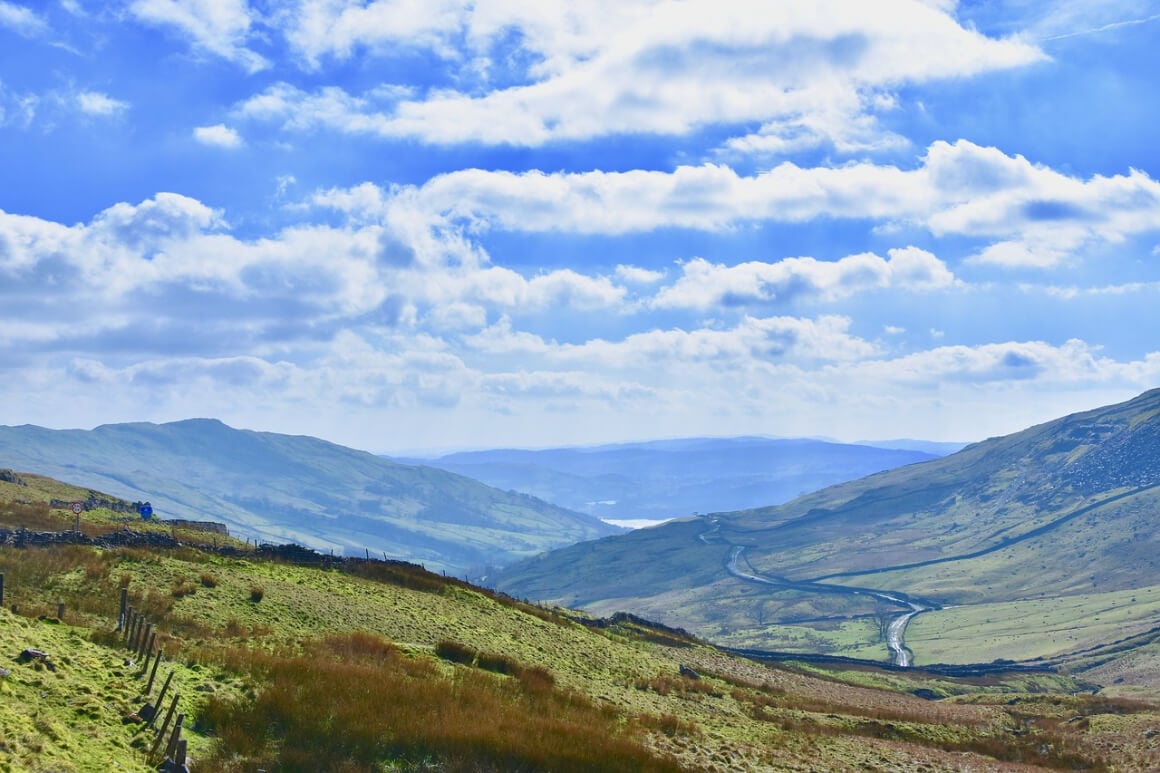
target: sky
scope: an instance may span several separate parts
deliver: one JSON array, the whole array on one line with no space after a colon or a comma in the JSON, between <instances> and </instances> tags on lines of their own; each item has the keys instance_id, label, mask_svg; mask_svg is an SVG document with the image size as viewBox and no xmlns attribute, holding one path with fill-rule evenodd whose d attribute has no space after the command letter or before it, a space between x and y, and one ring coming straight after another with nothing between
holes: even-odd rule
<instances>
[{"instance_id":1,"label":"sky","mask_svg":"<svg viewBox=\"0 0 1160 773\"><path fill-rule=\"evenodd\" d=\"M1160 0L779 0L775 1L561 0L114 0L0 1L0 424L84 429L107 423L213 417L240 428L309 435L380 453L551 446L677 437L749 435L971 442L1133 396L1160 384Z\"/></svg>"}]
</instances>

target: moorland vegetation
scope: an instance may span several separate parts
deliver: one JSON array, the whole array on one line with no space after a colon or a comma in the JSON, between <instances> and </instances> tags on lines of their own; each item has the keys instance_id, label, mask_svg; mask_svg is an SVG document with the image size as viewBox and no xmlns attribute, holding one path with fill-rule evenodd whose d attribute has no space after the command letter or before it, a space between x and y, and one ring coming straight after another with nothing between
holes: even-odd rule
<instances>
[{"instance_id":1,"label":"moorland vegetation","mask_svg":"<svg viewBox=\"0 0 1160 773\"><path fill-rule=\"evenodd\" d=\"M0 620L0 693L0 770L151 770L154 733L141 720L148 679L117 631L120 590L156 627L163 671L172 671L194 770L232 771L541 770L1151 770L1160 766L1160 711L1149 703L1091 693L1095 686L1049 670L959 680L915 669L764 664L731 655L681 631L623 615L598 619L565 609L534 605L405 563L354 559L305 563L201 533L125 519L124 514L100 509L83 512L80 529L87 535L157 532L174 540L133 546L0 544L0 570L6 582ZM72 513L47 506L50 499L83 499L88 490L17 472L0 484L0 529L66 533L76 525ZM46 653L47 659L20 660L26 648Z\"/></svg>"}]
</instances>

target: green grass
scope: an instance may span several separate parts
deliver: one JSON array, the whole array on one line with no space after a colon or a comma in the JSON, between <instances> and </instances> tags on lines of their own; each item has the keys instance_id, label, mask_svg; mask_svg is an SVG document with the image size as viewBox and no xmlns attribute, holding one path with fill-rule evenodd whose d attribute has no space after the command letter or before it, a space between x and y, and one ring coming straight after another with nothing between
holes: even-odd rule
<instances>
[{"instance_id":1,"label":"green grass","mask_svg":"<svg viewBox=\"0 0 1160 773\"><path fill-rule=\"evenodd\" d=\"M187 720L187 736L196 759L212 770L415 770L437 765L446 770L575 770L596 768L633 770L903 769L989 769L999 760L1022 759L1042 743L1071 755L1033 761L1067 766L1079 758L1098 771L1113 743L1121 770L1148 770L1158 762L1141 731L1125 746L1124 722L1160 721L1153 708L1107 718L1094 703L1088 727L1026 725L1006 704L1023 690L1075 690L1063 676L1037 685L1026 681L978 683L867 670L844 672L765 666L726 655L701 642L627 618L589 625L412 567L371 563L352 573L182 550L1 547L0 566L6 577L6 606L16 603L21 613L0 612L0 644L12 657L28 646L46 649L62 666L54 673L16 663L0 686L13 699L0 701L0 770L99 770L116 761L128 770L145 770L143 750L150 737L120 719L143 703L141 676L122 664L127 654L111 631L121 585L157 625ZM855 628L839 626L825 633L837 644L857 639ZM908 695L917 689L958 698L933 702ZM61 601L67 606L63 625L49 621ZM1045 708L1024 710L1037 721L1055 716ZM993 703L956 703L1002 692ZM699 671L700 679L680 675L682 664Z\"/></svg>"},{"instance_id":2,"label":"green grass","mask_svg":"<svg viewBox=\"0 0 1160 773\"><path fill-rule=\"evenodd\" d=\"M915 652L917 664L987 662L996 658L1023 660L1053 656L1111 641L1160 625L1160 585L1107 593L1044 598L988 604L973 604L924 613L912 621L907 634L907 643Z\"/></svg>"}]
</instances>

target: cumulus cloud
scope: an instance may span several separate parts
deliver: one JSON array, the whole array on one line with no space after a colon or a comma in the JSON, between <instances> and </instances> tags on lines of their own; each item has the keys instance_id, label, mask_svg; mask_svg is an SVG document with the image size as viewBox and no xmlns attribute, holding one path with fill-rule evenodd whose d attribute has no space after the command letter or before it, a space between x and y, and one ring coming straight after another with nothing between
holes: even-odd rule
<instances>
[{"instance_id":1,"label":"cumulus cloud","mask_svg":"<svg viewBox=\"0 0 1160 773\"><path fill-rule=\"evenodd\" d=\"M872 325L844 313L799 316L759 312L790 291L816 302L835 302L862 291L943 290L958 281L937 256L915 247L854 255L829 263L801 258L726 266L702 260L685 262L671 281L624 265L611 276L564 269L527 275L485 262L400 258L398 251L428 249L392 227L389 195L383 212L372 188L354 195L322 193L324 202L366 214L339 226L299 225L265 237L244 240L232 234L224 214L192 198L163 193L135 204L120 203L75 226L0 212L0 347L6 362L29 360L17 377L0 386L0 395L36 392L78 411L98 409L91 395L105 394L102 416L119 409L127 419L147 406L153 415L230 415L231 405L252 418L263 410L257 396L277 393L279 410L313 417L298 430L326 433L327 410L365 417L364 446L383 411L459 426L473 416L497 429L503 417L519 417L544 442L584 412L595 411L629 431L655 435L678 419L687 431L745 432L757 417L784 432L889 436L881 416L933 415L937 399L963 404L1012 389L1036 406L1035 390L1145 386L1160 376L1160 354L1118 360L1085 341L936 342L924 351L903 338L903 325ZM636 317L645 311L619 282L635 280L671 305L663 312L681 322ZM801 424L830 401L843 403L842 427ZM597 334L572 323L594 313L632 322ZM960 438L975 437L984 425L963 423ZM729 293L749 304L729 307Z\"/></svg>"},{"instance_id":2,"label":"cumulus cloud","mask_svg":"<svg viewBox=\"0 0 1160 773\"><path fill-rule=\"evenodd\" d=\"M311 67L328 55L344 60L356 50L374 52L418 47L456 65L461 77L473 72L483 79L481 91L438 89L419 97L384 100L375 93L353 94L331 85L310 93L282 84L243 104L241 113L281 122L289 130L325 126L338 131L417 139L438 144L472 142L534 146L558 140L582 140L624 132L680 135L709 124L762 123L759 133L732 141L732 150L783 151L828 141L842 150L896 146L903 140L879 128L873 116L893 105L890 91L900 85L1020 66L1043 59L1037 48L1015 39L995 40L959 25L946 9L913 0L892 0L872 6L847 0L778 3L755 15L747 2L607 2L581 10L558 1L533 4L444 2L420 4L379 1L362 7L308 1L284 16L286 37ZM527 60L519 84L490 88L487 76L497 61Z\"/></svg>"},{"instance_id":3,"label":"cumulus cloud","mask_svg":"<svg viewBox=\"0 0 1160 773\"><path fill-rule=\"evenodd\" d=\"M662 280L667 275L662 271L652 270L630 265L621 264L616 267L615 272L616 277L625 282L633 284L653 284Z\"/></svg>"},{"instance_id":4,"label":"cumulus cloud","mask_svg":"<svg viewBox=\"0 0 1160 773\"><path fill-rule=\"evenodd\" d=\"M849 256L833 262L820 261L810 257L788 258L775 263L751 262L730 266L712 264L700 257L682 265L683 274L675 283L662 289L651 303L658 308L691 308L704 310L721 306L738 306L783 304L802 296L833 300L869 290L890 287L914 290L927 290L950 287L957 281L946 265L931 253L914 247L890 250L888 259L869 253Z\"/></svg>"},{"instance_id":5,"label":"cumulus cloud","mask_svg":"<svg viewBox=\"0 0 1160 773\"><path fill-rule=\"evenodd\" d=\"M242 146L243 140L237 131L221 123L209 126L197 127L193 130L194 139L201 144L229 149L237 148Z\"/></svg>"},{"instance_id":6,"label":"cumulus cloud","mask_svg":"<svg viewBox=\"0 0 1160 773\"><path fill-rule=\"evenodd\" d=\"M245 46L256 18L246 0L133 0L128 7L130 11L140 22L175 29L190 39L195 48L237 63L251 73L266 69L271 65L267 59Z\"/></svg>"},{"instance_id":7,"label":"cumulus cloud","mask_svg":"<svg viewBox=\"0 0 1160 773\"><path fill-rule=\"evenodd\" d=\"M789 161L747 177L724 165L681 166L670 172L654 171L556 173L465 170L439 175L418 188L395 192L421 209L469 227L532 232L564 232L615 235L673 227L720 232L746 222L803 222L825 218L868 219L921 226L937 237L960 235L994 240L976 255L977 262L1006 266L1054 266L1088 243L1119 243L1128 237L1160 230L1160 183L1137 169L1123 175L1095 175L1086 180L989 148L963 141L932 143L914 169L864 162L832 167L803 168Z\"/></svg>"}]
</instances>

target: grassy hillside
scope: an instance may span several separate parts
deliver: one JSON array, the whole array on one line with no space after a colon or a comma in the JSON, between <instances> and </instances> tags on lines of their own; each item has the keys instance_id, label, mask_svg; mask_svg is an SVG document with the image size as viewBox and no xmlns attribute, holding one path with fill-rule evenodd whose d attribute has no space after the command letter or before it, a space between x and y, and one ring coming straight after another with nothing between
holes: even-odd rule
<instances>
[{"instance_id":1,"label":"grassy hillside","mask_svg":"<svg viewBox=\"0 0 1160 773\"><path fill-rule=\"evenodd\" d=\"M519 493L499 491L465 477L428 467L406 465L313 438L235 430L214 420L192 420L160 425L142 423L103 426L90 431L57 431L34 427L0 427L0 467L34 470L133 500L150 500L160 517L221 521L237 535L276 542L293 542L340 554L372 553L418 562L460 575L486 565L501 564L551 548L614 533L619 530L586 515L569 511Z\"/></svg>"},{"instance_id":2,"label":"grassy hillside","mask_svg":"<svg viewBox=\"0 0 1160 773\"><path fill-rule=\"evenodd\" d=\"M164 660L160 674L172 673L194 770L232 771L513 770L909 770L1154 770L1160 757L1145 731L1160 721L1152 705L1079 694L1084 685L1052 674L1019 674L976 681L941 678L917 670L817 672L815 668L768 666L728 655L680 633L625 616L599 621L521 603L409 565L348 559L314 567L261 559L257 553L222 554L190 548L0 547L6 597L0 615L0 647L8 655L0 681L0 768L7 770L149 770L154 734L135 717L159 690L146 694L147 677L115 629L120 588L156 624ZM0 529L71 517L42 505L0 503ZM17 658L28 647L44 651L50 663ZM85 519L114 519L110 513L92 512Z\"/></svg>"},{"instance_id":3,"label":"grassy hillside","mask_svg":"<svg viewBox=\"0 0 1160 773\"><path fill-rule=\"evenodd\" d=\"M626 608L734 646L819 652L885 659L884 620L903 606L848 589L872 589L918 598L929 610L916 617L909 641L918 662L972 662L1029 656L1062 657L1096 641L1160 627L1160 615L1142 591L1160 584L1160 538L1155 529L1155 514L1160 507L1160 389L1126 403L1070 416L1008 436L974 444L950 456L881 473L804 496L785 505L685 520L636 534L575 546L511 566L495 579L501 589L539 599L579 605L599 614ZM1065 635L1055 617L1028 613L1034 602L1077 611ZM1022 621L1026 633L1013 639L989 626L1004 618ZM1112 626L1093 611L1112 599L1124 600ZM1072 606L1075 597L1092 598L1091 605Z\"/></svg>"}]
</instances>

